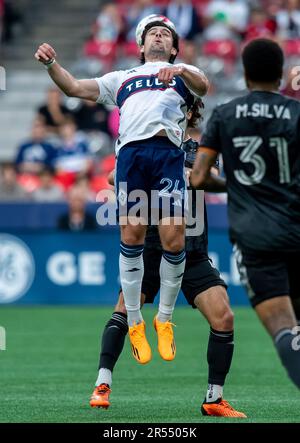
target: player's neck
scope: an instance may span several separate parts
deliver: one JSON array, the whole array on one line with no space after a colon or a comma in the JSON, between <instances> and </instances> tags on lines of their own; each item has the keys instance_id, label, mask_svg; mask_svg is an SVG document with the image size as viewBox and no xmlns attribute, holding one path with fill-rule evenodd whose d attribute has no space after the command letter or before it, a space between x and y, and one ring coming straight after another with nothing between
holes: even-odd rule
<instances>
[{"instance_id":1,"label":"player's neck","mask_svg":"<svg viewBox=\"0 0 300 443\"><path fill-rule=\"evenodd\" d=\"M257 91L266 92L273 92L278 93L279 91L280 83L278 82L266 83L262 83L248 82L248 87L251 92Z\"/></svg>"},{"instance_id":2,"label":"player's neck","mask_svg":"<svg viewBox=\"0 0 300 443\"><path fill-rule=\"evenodd\" d=\"M157 56L153 55L154 56L147 57L147 59L145 59L145 63L151 62L152 63L159 62L163 62L168 63L169 61L165 58L158 55Z\"/></svg>"}]
</instances>

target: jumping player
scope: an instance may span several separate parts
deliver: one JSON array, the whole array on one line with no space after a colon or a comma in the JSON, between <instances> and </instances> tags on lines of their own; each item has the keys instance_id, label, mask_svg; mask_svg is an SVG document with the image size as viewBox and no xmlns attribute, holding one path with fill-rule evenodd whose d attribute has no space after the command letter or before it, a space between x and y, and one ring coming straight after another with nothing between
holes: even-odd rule
<instances>
[{"instance_id":1,"label":"jumping player","mask_svg":"<svg viewBox=\"0 0 300 443\"><path fill-rule=\"evenodd\" d=\"M196 221L204 226L198 236L186 236L186 265L181 287L188 302L193 308L197 308L204 316L210 325L210 332L207 353L207 359L209 368L207 393L201 409L204 415L231 417L247 417L242 413L234 410L230 404L223 399L223 388L226 376L230 368L234 347L233 324L233 316L226 291L226 286L219 273L212 265L208 257L207 221L204 199L204 192L198 191L202 198L197 202L200 208L202 219ZM99 365L99 372L94 391L90 401L92 407L108 408L110 404L109 397L111 390L113 369L122 351L128 329L127 322L127 315L122 292L111 318L106 325L102 337L102 344ZM143 255L145 271L142 284L141 303L153 303L160 286L159 268L162 254L162 248L157 228L149 225ZM186 155L185 163L188 168L192 167L198 147L198 143L188 137L184 144ZM196 100L188 115L188 127L194 127L200 115L199 110L200 101ZM193 192L192 205L193 216L196 212L196 194Z\"/></svg>"},{"instance_id":2,"label":"jumping player","mask_svg":"<svg viewBox=\"0 0 300 443\"><path fill-rule=\"evenodd\" d=\"M209 171L219 153L222 153L227 182L230 237L233 243L242 284L246 286L250 301L259 318L271 336L282 363L292 381L300 389L300 350L296 326L300 316L299 302L300 298L299 272L300 248L300 103L278 93L283 71L284 55L278 44L268 39L258 39L249 43L245 48L242 56L246 81L249 91L248 95L236 99L215 109L207 125L191 177L193 185L201 189L212 190L216 185L215 180Z\"/></svg>"},{"instance_id":3,"label":"jumping player","mask_svg":"<svg viewBox=\"0 0 300 443\"><path fill-rule=\"evenodd\" d=\"M36 59L45 64L51 78L66 95L92 100L101 103L118 106L120 110L120 122L119 137L116 143L117 164L116 169L116 187L118 199L118 211L121 234L120 256L119 263L121 284L128 316L129 334L134 358L140 363L145 364L151 360L151 350L145 335L145 326L140 309L141 284L144 270L143 253L145 235L150 213L153 209L149 204L152 190L156 190L159 200L159 230L163 251L160 267L160 300L158 314L154 320L158 338L161 342L160 351L162 357L168 361L175 357L173 332L171 320L177 296L180 289L185 263L184 238L185 234L184 219L184 198L186 186L184 178L184 153L181 147L186 126L186 112L193 99L205 95L208 89L208 79L198 68L186 64L173 65L178 52L179 44L174 24L164 16L152 15L140 21L136 31L137 43L140 48L142 65L129 70L109 73L100 78L89 80L77 80L57 63L55 50L48 44L41 45L35 55ZM145 192L146 198L143 204L148 211L146 216L138 218L129 214L133 205L128 196L137 189ZM167 205L170 211L163 210Z\"/></svg>"}]
</instances>

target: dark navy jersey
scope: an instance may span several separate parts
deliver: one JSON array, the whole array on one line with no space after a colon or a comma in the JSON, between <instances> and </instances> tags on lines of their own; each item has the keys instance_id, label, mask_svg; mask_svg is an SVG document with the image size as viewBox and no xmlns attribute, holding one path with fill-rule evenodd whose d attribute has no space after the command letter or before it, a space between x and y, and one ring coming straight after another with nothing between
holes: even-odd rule
<instances>
[{"instance_id":1,"label":"dark navy jersey","mask_svg":"<svg viewBox=\"0 0 300 443\"><path fill-rule=\"evenodd\" d=\"M277 250L288 251L300 249L300 103L276 92L255 91L216 108L208 122L206 130L199 145L210 148L222 153L225 173L227 179L228 201L228 209L231 241L238 243L243 248L262 251Z\"/></svg>"},{"instance_id":2,"label":"dark navy jersey","mask_svg":"<svg viewBox=\"0 0 300 443\"><path fill-rule=\"evenodd\" d=\"M192 192L191 207L192 217L196 219L196 211L200 214L201 220L198 219L196 223L200 226L198 235L187 235L186 238L185 247L187 252L197 251L201 254L207 254L208 245L207 234L207 217L204 196L204 191L198 191L198 202L196 199L196 191L190 187L187 188ZM162 249L157 226L148 226L145 242L145 247L153 249ZM195 140L189 139L184 142L182 148L186 153L186 158L185 163L187 167L192 167L199 144ZM194 226L192 225L187 225L187 230L189 229L193 230ZM198 208L196 208L196 203L198 204Z\"/></svg>"}]
</instances>

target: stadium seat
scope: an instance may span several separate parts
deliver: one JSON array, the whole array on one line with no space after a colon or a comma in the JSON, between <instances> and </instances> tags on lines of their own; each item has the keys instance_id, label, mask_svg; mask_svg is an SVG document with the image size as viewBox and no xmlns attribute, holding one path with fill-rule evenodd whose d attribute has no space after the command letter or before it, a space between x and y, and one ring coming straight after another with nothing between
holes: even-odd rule
<instances>
[{"instance_id":1,"label":"stadium seat","mask_svg":"<svg viewBox=\"0 0 300 443\"><path fill-rule=\"evenodd\" d=\"M30 193L34 191L38 188L40 184L40 180L38 176L30 174L19 174L17 180L19 185L23 187L26 191Z\"/></svg>"},{"instance_id":2,"label":"stadium seat","mask_svg":"<svg viewBox=\"0 0 300 443\"><path fill-rule=\"evenodd\" d=\"M98 176L94 176L91 180L90 186L92 190L93 191L97 194L100 190L107 189L112 189L112 186L108 184L107 175L100 175Z\"/></svg>"},{"instance_id":3,"label":"stadium seat","mask_svg":"<svg viewBox=\"0 0 300 443\"><path fill-rule=\"evenodd\" d=\"M300 55L300 39L295 39L291 40L286 40L283 45L285 54L287 57L296 55Z\"/></svg>"},{"instance_id":4,"label":"stadium seat","mask_svg":"<svg viewBox=\"0 0 300 443\"><path fill-rule=\"evenodd\" d=\"M140 52L138 47L135 41L130 41L124 43L122 48L124 57L125 56L128 57L134 56L135 57L139 57Z\"/></svg>"},{"instance_id":5,"label":"stadium seat","mask_svg":"<svg viewBox=\"0 0 300 443\"><path fill-rule=\"evenodd\" d=\"M236 59L237 55L237 46L235 42L230 40L213 40L204 42L202 47L202 51L203 55L210 56L214 56L222 58L228 61L232 61L232 62Z\"/></svg>"},{"instance_id":6,"label":"stadium seat","mask_svg":"<svg viewBox=\"0 0 300 443\"><path fill-rule=\"evenodd\" d=\"M101 161L100 165L102 173L108 175L115 167L115 154L112 154L107 156Z\"/></svg>"},{"instance_id":7,"label":"stadium seat","mask_svg":"<svg viewBox=\"0 0 300 443\"><path fill-rule=\"evenodd\" d=\"M117 42L103 41L92 39L85 44L84 49L84 54L89 57L96 57L110 65L112 65L116 58Z\"/></svg>"}]
</instances>

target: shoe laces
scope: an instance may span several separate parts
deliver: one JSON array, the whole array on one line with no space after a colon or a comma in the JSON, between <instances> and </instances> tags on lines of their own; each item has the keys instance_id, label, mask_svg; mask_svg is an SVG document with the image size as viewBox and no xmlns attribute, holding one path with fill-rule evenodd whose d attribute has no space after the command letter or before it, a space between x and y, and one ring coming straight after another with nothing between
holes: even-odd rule
<instances>
[{"instance_id":1,"label":"shoe laces","mask_svg":"<svg viewBox=\"0 0 300 443\"><path fill-rule=\"evenodd\" d=\"M138 326L135 322L133 326L134 328L130 334L137 342L139 342L144 339L145 335L143 330L143 332L136 326Z\"/></svg>"},{"instance_id":2,"label":"shoe laces","mask_svg":"<svg viewBox=\"0 0 300 443\"><path fill-rule=\"evenodd\" d=\"M165 335L172 337L173 337L173 333L172 326L176 327L177 326L173 323L169 321L161 323L160 322L159 328L161 332Z\"/></svg>"},{"instance_id":3,"label":"shoe laces","mask_svg":"<svg viewBox=\"0 0 300 443\"><path fill-rule=\"evenodd\" d=\"M101 395L108 393L106 392L110 392L110 388L105 384L101 384L101 385L97 387L97 393L99 394L103 394Z\"/></svg>"},{"instance_id":4,"label":"shoe laces","mask_svg":"<svg viewBox=\"0 0 300 443\"><path fill-rule=\"evenodd\" d=\"M222 401L218 404L230 410L234 411L234 408L225 400L220 400Z\"/></svg>"}]
</instances>

